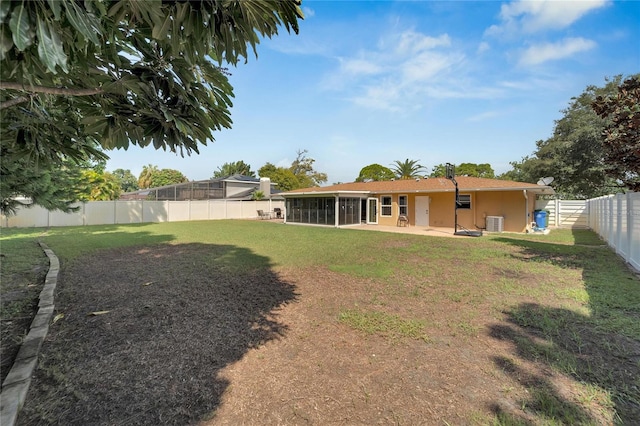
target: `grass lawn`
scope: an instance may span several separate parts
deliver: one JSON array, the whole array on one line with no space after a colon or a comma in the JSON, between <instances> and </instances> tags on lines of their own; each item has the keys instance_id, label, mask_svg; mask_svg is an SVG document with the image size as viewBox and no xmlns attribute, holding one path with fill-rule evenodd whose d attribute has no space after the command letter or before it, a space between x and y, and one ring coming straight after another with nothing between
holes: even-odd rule
<instances>
[{"instance_id":1,"label":"grass lawn","mask_svg":"<svg viewBox=\"0 0 640 426\"><path fill-rule=\"evenodd\" d=\"M640 413L640 280L593 232L584 230L554 230L548 235L494 234L480 238L458 239L238 220L40 229L3 229L0 244L2 255L3 324L18 324L30 307L46 260L35 241L44 241L62 261L62 272L55 306L62 319L52 325L21 421L27 424L56 420L69 424L185 424L193 422L295 424L303 423L488 424L638 424ZM15 331L2 342L20 341ZM94 381L99 376L113 378L109 384ZM91 311L109 311L101 316L87 316Z\"/></svg>"}]
</instances>

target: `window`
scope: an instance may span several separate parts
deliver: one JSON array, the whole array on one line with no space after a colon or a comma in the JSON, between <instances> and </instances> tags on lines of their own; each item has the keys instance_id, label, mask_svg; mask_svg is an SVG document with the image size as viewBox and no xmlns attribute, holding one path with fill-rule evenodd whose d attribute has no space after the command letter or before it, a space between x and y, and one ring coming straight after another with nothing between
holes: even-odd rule
<instances>
[{"instance_id":1,"label":"window","mask_svg":"<svg viewBox=\"0 0 640 426\"><path fill-rule=\"evenodd\" d=\"M382 196L381 199L381 216L392 216L392 197L390 196Z\"/></svg>"},{"instance_id":2,"label":"window","mask_svg":"<svg viewBox=\"0 0 640 426\"><path fill-rule=\"evenodd\" d=\"M405 217L408 213L408 196L404 195L400 195L398 200L399 210L399 215L405 215Z\"/></svg>"},{"instance_id":3,"label":"window","mask_svg":"<svg viewBox=\"0 0 640 426\"><path fill-rule=\"evenodd\" d=\"M469 194L460 194L458 197L458 209L471 209L471 195Z\"/></svg>"}]
</instances>

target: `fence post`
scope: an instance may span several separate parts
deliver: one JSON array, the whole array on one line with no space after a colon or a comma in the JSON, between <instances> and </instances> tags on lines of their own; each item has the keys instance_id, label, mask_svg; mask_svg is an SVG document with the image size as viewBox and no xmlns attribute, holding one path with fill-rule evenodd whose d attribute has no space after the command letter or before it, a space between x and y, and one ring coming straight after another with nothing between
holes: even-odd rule
<instances>
[{"instance_id":1,"label":"fence post","mask_svg":"<svg viewBox=\"0 0 640 426\"><path fill-rule=\"evenodd\" d=\"M635 205L634 202L633 197L640 199L640 194L628 192L626 195L627 199L627 233L629 240L629 251L627 260L636 269L640 270L640 250L636 251L636 249L640 248L640 244L634 244L633 237L635 234L637 243L640 233L640 229L635 229L636 222L634 217L640 216L640 210L636 210L637 202Z\"/></svg>"}]
</instances>

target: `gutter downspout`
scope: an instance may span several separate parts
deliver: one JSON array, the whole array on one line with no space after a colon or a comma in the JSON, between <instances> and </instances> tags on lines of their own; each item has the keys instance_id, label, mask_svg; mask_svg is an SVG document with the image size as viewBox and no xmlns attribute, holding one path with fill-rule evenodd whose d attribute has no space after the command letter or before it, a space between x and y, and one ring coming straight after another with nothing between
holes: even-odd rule
<instances>
[{"instance_id":1,"label":"gutter downspout","mask_svg":"<svg viewBox=\"0 0 640 426\"><path fill-rule=\"evenodd\" d=\"M525 231L529 233L529 227L530 223L529 221L530 217L529 206L529 202L527 193L527 189L523 190L523 194L525 198Z\"/></svg>"}]
</instances>

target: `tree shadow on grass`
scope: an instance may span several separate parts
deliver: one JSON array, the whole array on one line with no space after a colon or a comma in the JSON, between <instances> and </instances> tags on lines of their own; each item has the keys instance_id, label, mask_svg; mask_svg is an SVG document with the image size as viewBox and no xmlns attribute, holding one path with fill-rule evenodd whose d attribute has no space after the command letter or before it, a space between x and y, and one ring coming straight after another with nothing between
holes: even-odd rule
<instances>
[{"instance_id":1,"label":"tree shadow on grass","mask_svg":"<svg viewBox=\"0 0 640 426\"><path fill-rule=\"evenodd\" d=\"M519 407L524 407L525 419L497 404L492 409L504 423L528 424L526 413L533 415L536 420L554 421L561 424L594 424L613 422L624 424L639 424L640 418L640 283L619 258L607 248L566 246L549 243L502 238L501 241L521 247L518 256L566 268L577 268L581 270L588 301L589 315L563 308L547 306L536 303L523 303L507 311L507 323L493 326L489 332L494 338L512 342L520 359L538 366L534 372L505 357L496 357L494 361L505 372L527 388L529 395L526 400L518 401ZM582 395L576 395L556 381L552 383L551 377L555 371L582 384ZM607 417L597 413L603 408L614 414Z\"/></svg>"},{"instance_id":2,"label":"tree shadow on grass","mask_svg":"<svg viewBox=\"0 0 640 426\"><path fill-rule=\"evenodd\" d=\"M110 425L115 424L155 425L160 424L192 424L213 415L230 383L218 375L223 368L241 359L249 350L286 334L287 326L278 321L278 308L297 299L294 286L281 280L272 270L270 260L243 247L199 244L167 245L103 250L86 257L63 270L59 291L56 297L57 311L65 316L53 325L43 348L41 361L18 424Z\"/></svg>"}]
</instances>

